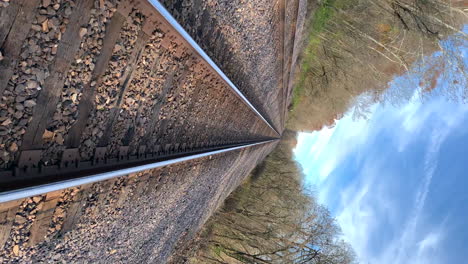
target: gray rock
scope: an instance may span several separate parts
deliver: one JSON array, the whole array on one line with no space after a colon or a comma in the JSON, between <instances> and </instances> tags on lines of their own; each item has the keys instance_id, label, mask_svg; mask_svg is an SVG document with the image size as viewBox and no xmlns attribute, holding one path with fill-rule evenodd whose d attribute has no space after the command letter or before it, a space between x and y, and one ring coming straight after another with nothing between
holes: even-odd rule
<instances>
[{"instance_id":1,"label":"gray rock","mask_svg":"<svg viewBox=\"0 0 468 264\"><path fill-rule=\"evenodd\" d=\"M23 114L23 112L22 111L18 111L16 112L15 112L13 116L17 119L18 119L22 118Z\"/></svg>"},{"instance_id":2,"label":"gray rock","mask_svg":"<svg viewBox=\"0 0 468 264\"><path fill-rule=\"evenodd\" d=\"M38 87L38 83L36 81L32 80L28 81L26 84L27 88L31 89L36 88Z\"/></svg>"},{"instance_id":3,"label":"gray rock","mask_svg":"<svg viewBox=\"0 0 468 264\"><path fill-rule=\"evenodd\" d=\"M67 17L71 15L72 11L70 7L67 7L64 12L65 16L67 16Z\"/></svg>"},{"instance_id":4,"label":"gray rock","mask_svg":"<svg viewBox=\"0 0 468 264\"><path fill-rule=\"evenodd\" d=\"M79 37L82 38L83 38L84 34L85 36L87 32L87 28L83 27L82 27L79 32Z\"/></svg>"},{"instance_id":5,"label":"gray rock","mask_svg":"<svg viewBox=\"0 0 468 264\"><path fill-rule=\"evenodd\" d=\"M23 111L24 109L24 105L19 103L15 104L15 109L19 111Z\"/></svg>"},{"instance_id":6,"label":"gray rock","mask_svg":"<svg viewBox=\"0 0 468 264\"><path fill-rule=\"evenodd\" d=\"M25 91L25 86L22 84L18 84L15 88L14 90L16 94L19 94Z\"/></svg>"},{"instance_id":7,"label":"gray rock","mask_svg":"<svg viewBox=\"0 0 468 264\"><path fill-rule=\"evenodd\" d=\"M91 147L93 144L93 142L89 139L88 139L84 141L84 143L87 147Z\"/></svg>"},{"instance_id":8,"label":"gray rock","mask_svg":"<svg viewBox=\"0 0 468 264\"><path fill-rule=\"evenodd\" d=\"M55 16L56 15L56 11L52 8L54 7L50 7L48 8L47 9L47 14L50 16Z\"/></svg>"},{"instance_id":9,"label":"gray rock","mask_svg":"<svg viewBox=\"0 0 468 264\"><path fill-rule=\"evenodd\" d=\"M33 100L27 100L24 102L24 106L29 108L32 107L36 106L36 102Z\"/></svg>"},{"instance_id":10,"label":"gray rock","mask_svg":"<svg viewBox=\"0 0 468 264\"><path fill-rule=\"evenodd\" d=\"M28 119L24 118L25 119L21 119L18 125L21 126L26 126L28 122ZM21 117L22 116L18 117L21 118Z\"/></svg>"},{"instance_id":11,"label":"gray rock","mask_svg":"<svg viewBox=\"0 0 468 264\"><path fill-rule=\"evenodd\" d=\"M15 220L15 222L19 224L23 224L26 223L27 220L28 219L20 215L16 215Z\"/></svg>"},{"instance_id":12,"label":"gray rock","mask_svg":"<svg viewBox=\"0 0 468 264\"><path fill-rule=\"evenodd\" d=\"M32 29L35 31L39 31L37 32L42 31L42 27L39 25L34 24L31 26L31 30Z\"/></svg>"},{"instance_id":13,"label":"gray rock","mask_svg":"<svg viewBox=\"0 0 468 264\"><path fill-rule=\"evenodd\" d=\"M66 100L62 103L63 107L68 108L73 102L70 100Z\"/></svg>"}]
</instances>

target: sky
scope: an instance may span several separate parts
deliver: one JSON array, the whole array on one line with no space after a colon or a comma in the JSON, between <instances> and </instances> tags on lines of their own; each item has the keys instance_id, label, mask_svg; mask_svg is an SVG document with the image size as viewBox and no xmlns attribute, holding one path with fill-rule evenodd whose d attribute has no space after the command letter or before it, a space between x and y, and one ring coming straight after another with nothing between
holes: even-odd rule
<instances>
[{"instance_id":1,"label":"sky","mask_svg":"<svg viewBox=\"0 0 468 264\"><path fill-rule=\"evenodd\" d=\"M373 105L368 119L353 120L350 112L337 122L335 127L311 133L298 133L298 145L294 150L295 159L301 165L305 178L305 184L313 187L320 202L328 207L342 229L344 239L352 245L361 263L366 264L413 264L468 263L468 105L448 100L436 91L444 89L446 84L442 79L432 96L424 100L420 99L416 88L410 100L398 107L378 104ZM463 51L464 60L467 61L467 47ZM392 86L399 85L396 80Z\"/></svg>"}]
</instances>

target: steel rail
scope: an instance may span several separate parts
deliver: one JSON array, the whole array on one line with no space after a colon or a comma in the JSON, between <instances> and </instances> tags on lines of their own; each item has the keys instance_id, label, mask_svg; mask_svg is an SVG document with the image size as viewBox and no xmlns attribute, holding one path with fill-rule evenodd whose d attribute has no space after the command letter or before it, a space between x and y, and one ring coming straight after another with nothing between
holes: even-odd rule
<instances>
[{"instance_id":1,"label":"steel rail","mask_svg":"<svg viewBox=\"0 0 468 264\"><path fill-rule=\"evenodd\" d=\"M26 198L51 192L87 184L124 176L130 174L152 169L158 168L174 164L188 161L219 154L246 148L277 141L279 139L274 139L272 140L268 140L219 150L209 151L168 160L160 161L128 168L115 170L79 178L60 181L52 183L3 192L0 193L0 203Z\"/></svg>"},{"instance_id":2,"label":"steel rail","mask_svg":"<svg viewBox=\"0 0 468 264\"><path fill-rule=\"evenodd\" d=\"M223 72L216 64L204 51L194 40L183 28L166 9L158 0L147 0L166 21L168 23L182 36L203 59L211 66L228 85L243 102L258 116L279 136L281 135L271 123L266 120L263 116L250 102L243 94L235 85Z\"/></svg>"},{"instance_id":3,"label":"steel rail","mask_svg":"<svg viewBox=\"0 0 468 264\"><path fill-rule=\"evenodd\" d=\"M265 140L254 143L248 143L238 146L229 146L224 148L207 150L203 152L189 153L166 159L160 160L149 160L145 163L130 165L126 167L118 166L107 171L96 172L80 177L64 179L53 182L43 183L33 186L22 187L15 189L0 191L0 203L33 196L77 186L106 180L146 170L162 167L169 165L218 154L268 143L278 140L279 139L273 139L269 140ZM266 120L263 116L250 102L242 93L201 48L172 16L157 0L146 0L155 10L165 22L177 32L188 44L223 80L234 93L266 124L280 137L280 134L269 121Z\"/></svg>"}]
</instances>

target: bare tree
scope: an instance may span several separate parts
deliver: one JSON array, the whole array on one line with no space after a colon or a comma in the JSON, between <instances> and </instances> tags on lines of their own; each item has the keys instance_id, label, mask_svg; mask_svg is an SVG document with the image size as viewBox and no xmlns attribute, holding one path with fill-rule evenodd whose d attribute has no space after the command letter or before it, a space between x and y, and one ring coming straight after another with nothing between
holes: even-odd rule
<instances>
[{"instance_id":1,"label":"bare tree","mask_svg":"<svg viewBox=\"0 0 468 264\"><path fill-rule=\"evenodd\" d=\"M296 109L291 115L289 126L298 130L312 130L328 124L330 119L345 112L352 106L359 110L365 110L370 102L382 101L394 104L404 102L413 96L415 88L420 88L422 98L432 91L439 78L450 80L445 92L448 97L466 100L466 65L458 49L466 46L467 34L460 30L468 15L458 7L451 6L451 1L443 0L324 0L311 19L308 42L302 58L301 74L297 86L303 91ZM405 75L410 76L401 82L402 86L387 93L387 89L393 78ZM356 116L366 115L366 111L358 111ZM365 92L367 96L358 97Z\"/></svg>"},{"instance_id":2,"label":"bare tree","mask_svg":"<svg viewBox=\"0 0 468 264\"><path fill-rule=\"evenodd\" d=\"M204 263L230 263L235 260L244 263L314 263L345 264L354 262L354 254L350 246L340 239L340 230L335 221L326 208L316 203L313 196L304 192L298 167L292 159L291 149L288 142L283 141L279 147L267 160L262 175L246 183L228 198L224 207L210 221L207 228L210 232L205 236L209 238L206 248L194 259Z\"/></svg>"}]
</instances>

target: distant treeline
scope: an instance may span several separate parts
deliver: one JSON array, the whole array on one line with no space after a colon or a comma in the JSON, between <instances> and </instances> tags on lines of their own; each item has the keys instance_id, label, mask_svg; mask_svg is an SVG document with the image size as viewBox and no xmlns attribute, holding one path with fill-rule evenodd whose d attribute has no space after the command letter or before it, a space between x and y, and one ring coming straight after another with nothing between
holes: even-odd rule
<instances>
[{"instance_id":1,"label":"distant treeline","mask_svg":"<svg viewBox=\"0 0 468 264\"><path fill-rule=\"evenodd\" d=\"M355 117L365 116L370 104L380 101L393 103L410 98L415 87L420 87L421 92L430 92L440 78L449 79L447 90L449 97L457 97L466 100L465 94L453 96L468 84L466 67L455 44L444 45L443 41L450 36L454 42L468 40L467 35L460 30L467 21L467 14L456 3L461 2L446 0L324 0L320 1L310 0L311 9L304 51L300 59L300 72L296 82L288 127L295 130L317 130L324 126L332 126L335 119L339 119L351 106L355 106ZM384 93L392 79L405 73L413 74L405 81L406 86L392 93ZM441 56L429 56L438 50ZM368 96L360 97L364 92Z\"/></svg>"},{"instance_id":2,"label":"distant treeline","mask_svg":"<svg viewBox=\"0 0 468 264\"><path fill-rule=\"evenodd\" d=\"M286 131L283 140L277 148L256 170L246 182L229 196L224 205L208 222L201 233L197 242L190 246L191 250L185 251L179 256L178 263L183 259L190 263L314 263L343 264L352 263L354 259L354 253L350 246L339 238L340 230L327 209L317 203L312 194L304 190L299 169L292 159L292 149L295 139L295 133Z\"/></svg>"}]
</instances>

